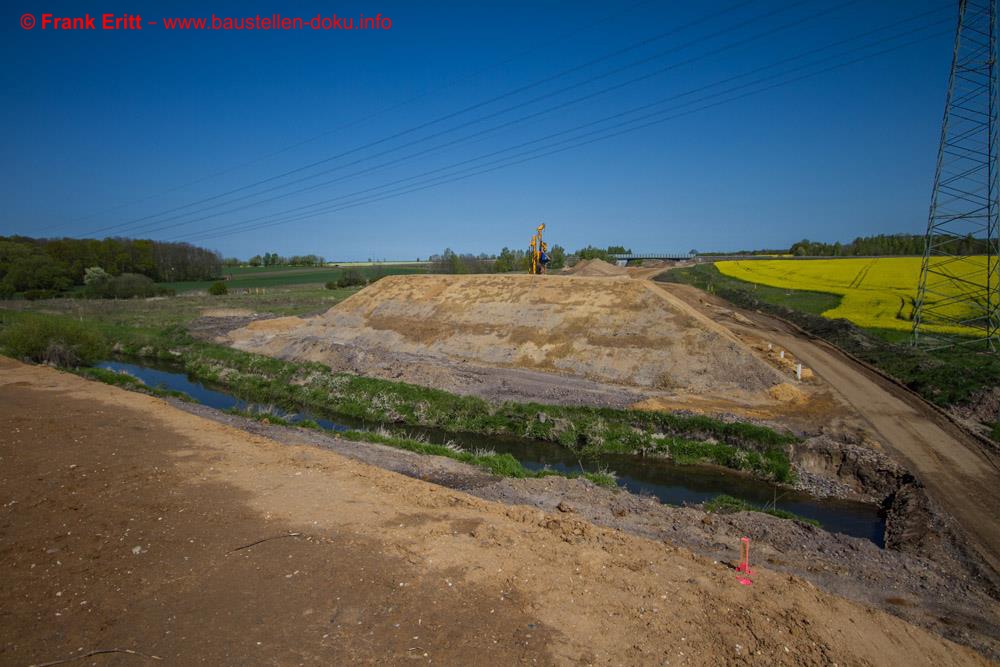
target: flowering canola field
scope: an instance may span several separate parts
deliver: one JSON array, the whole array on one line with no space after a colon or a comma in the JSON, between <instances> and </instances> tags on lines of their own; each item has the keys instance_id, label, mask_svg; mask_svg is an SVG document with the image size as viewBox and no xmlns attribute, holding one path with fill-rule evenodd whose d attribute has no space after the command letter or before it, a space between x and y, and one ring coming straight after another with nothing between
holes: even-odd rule
<instances>
[{"instance_id":1,"label":"flowering canola field","mask_svg":"<svg viewBox=\"0 0 1000 667\"><path fill-rule=\"evenodd\" d=\"M843 297L836 308L824 312L823 317L847 319L862 327L907 330L912 326L912 312L916 298L922 259L917 257L850 258L848 259L723 261L716 264L717 269L726 276L773 287L831 293ZM984 275L986 256L977 256L963 261L969 264L961 269L975 275ZM933 327L941 331L976 334L974 329L940 325Z\"/></svg>"}]
</instances>

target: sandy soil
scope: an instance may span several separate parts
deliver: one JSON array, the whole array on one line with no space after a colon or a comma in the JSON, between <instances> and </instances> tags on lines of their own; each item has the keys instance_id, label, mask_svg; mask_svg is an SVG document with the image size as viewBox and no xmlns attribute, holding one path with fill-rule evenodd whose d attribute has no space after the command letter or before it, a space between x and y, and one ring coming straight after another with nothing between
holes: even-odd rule
<instances>
[{"instance_id":1,"label":"sandy soil","mask_svg":"<svg viewBox=\"0 0 1000 667\"><path fill-rule=\"evenodd\" d=\"M285 443L321 447L381 468L463 491L480 498L572 514L595 524L678 545L715 560L726 560L739 550L740 537L750 536L756 558L775 570L801 576L825 590L884 610L992 657L1000 656L1000 605L990 593L990 584L978 574L978 560L969 556L952 524L934 507L930 507L922 489L907 480L905 471L868 448L850 447L858 455L845 464L843 446L820 437L803 443L796 457L806 469L799 468L799 477L815 483L808 470L822 471L825 484L830 484L830 459L835 459L843 484L839 496L880 504L887 495L894 498L887 517L888 549L881 549L868 540L833 533L759 513L709 514L696 507L678 507L662 504L655 498L599 487L587 481L560 478L528 479L498 478L479 468L442 457L426 456L390 447L346 440L314 430L280 426L221 412L202 405L170 400L179 409Z\"/></svg>"},{"instance_id":2,"label":"sandy soil","mask_svg":"<svg viewBox=\"0 0 1000 667\"><path fill-rule=\"evenodd\" d=\"M506 275L445 276L388 276L315 318L282 318L253 322L228 334L231 344L238 348L284 358L320 361L335 367L345 348L403 364L422 363L461 363L562 374L649 391L760 401L771 400L766 391L786 380L788 376L750 351L723 327L641 279Z\"/></svg>"},{"instance_id":3,"label":"sandy soil","mask_svg":"<svg viewBox=\"0 0 1000 667\"><path fill-rule=\"evenodd\" d=\"M760 313L736 309L749 324L737 321L717 308L729 304L689 286L670 283L658 283L659 287L697 307L748 341L767 339L804 360L866 423L869 432L925 484L931 495L964 529L972 545L990 569L994 582L1000 581L1000 485L1000 470L996 456L942 415L931 409L915 396L847 357L826 342L806 336L787 323Z\"/></svg>"},{"instance_id":4,"label":"sandy soil","mask_svg":"<svg viewBox=\"0 0 1000 667\"><path fill-rule=\"evenodd\" d=\"M734 664L983 664L980 656L894 617L823 592L801 579L759 567L751 587L739 586L729 565L693 555L683 548L598 527L567 514L500 505L378 469L315 448L288 446L179 411L162 401L42 368L0 360L0 489L0 565L4 572L0 661L17 664L65 658L101 649L128 649L176 663L324 663L351 661L469 663Z\"/></svg>"}]
</instances>

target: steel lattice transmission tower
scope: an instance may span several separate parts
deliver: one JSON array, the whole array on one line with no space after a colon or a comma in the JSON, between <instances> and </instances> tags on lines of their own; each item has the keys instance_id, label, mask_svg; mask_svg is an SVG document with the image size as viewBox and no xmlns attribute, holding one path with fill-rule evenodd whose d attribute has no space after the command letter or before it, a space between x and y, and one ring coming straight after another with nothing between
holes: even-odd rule
<instances>
[{"instance_id":1,"label":"steel lattice transmission tower","mask_svg":"<svg viewBox=\"0 0 1000 667\"><path fill-rule=\"evenodd\" d=\"M958 21L934 183L912 331L914 343L938 347L965 345L995 351L1000 350L1000 287L998 218L1000 199L998 160L997 49L997 0L959 0ZM961 331L979 336L962 336Z\"/></svg>"}]
</instances>

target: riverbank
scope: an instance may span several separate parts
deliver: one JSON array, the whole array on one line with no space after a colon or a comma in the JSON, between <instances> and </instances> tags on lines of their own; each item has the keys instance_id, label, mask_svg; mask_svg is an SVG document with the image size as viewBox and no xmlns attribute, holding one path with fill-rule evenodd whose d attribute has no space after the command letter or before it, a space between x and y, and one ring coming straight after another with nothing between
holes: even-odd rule
<instances>
[{"instance_id":1,"label":"riverbank","mask_svg":"<svg viewBox=\"0 0 1000 667\"><path fill-rule=\"evenodd\" d=\"M890 615L848 602L760 562L751 588L739 586L729 563L692 554L687 549L587 523L582 496L609 492L579 480L490 480L493 495L522 493L520 484L543 484L566 505L554 511L498 504L368 466L324 449L252 434L178 410L162 400L86 381L69 374L0 359L2 477L9 494L3 505L5 606L21 622L2 625L4 654L15 662L41 662L114 646L175 661L255 662L404 660L419 648L417 657L448 663L471 662L486 654L499 662L660 664L685 658L713 665L750 655L772 664L830 663L977 664L977 655ZM956 590L940 604L975 604L977 596ZM926 571L932 587L936 576L926 565L906 560L901 571ZM817 552L815 563L819 578L829 554ZM996 619L994 607L977 610L981 619ZM629 504L620 519L642 517ZM760 515L758 521L795 525ZM624 495L636 508L647 501ZM900 604L918 603L905 592ZM957 629L966 621L949 615ZM323 434L294 430L312 439ZM435 465L460 465L436 458Z\"/></svg>"}]
</instances>

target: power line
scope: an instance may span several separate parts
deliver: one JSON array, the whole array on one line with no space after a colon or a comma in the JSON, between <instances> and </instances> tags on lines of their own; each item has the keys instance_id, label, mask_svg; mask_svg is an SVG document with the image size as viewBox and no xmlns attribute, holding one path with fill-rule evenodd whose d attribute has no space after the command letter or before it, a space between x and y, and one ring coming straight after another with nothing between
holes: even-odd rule
<instances>
[{"instance_id":1,"label":"power line","mask_svg":"<svg viewBox=\"0 0 1000 667\"><path fill-rule=\"evenodd\" d=\"M771 65L760 67L684 93L674 95L565 130L488 154L463 161L456 164L464 164L505 152L633 113L712 87L717 86L742 77L772 68L779 64L785 64L883 31L934 13L940 10L934 10L913 16L900 22L896 22L805 52ZM191 224L248 208L368 173L397 165L407 160L454 145L496 130L564 107L566 104L560 104L484 130L453 140L449 142L343 176L277 196L255 201L232 209L171 225L154 225L145 229L151 231L161 231ZM321 200L322 201L290 209L294 211L320 205L333 200ZM453 164L423 173L416 177L451 168L458 165ZM921 30L941 22L941 21L917 28ZM242 197L226 203L234 203L246 197ZM892 38L901 37L912 33L903 33ZM412 176L402 180L410 180L417 178Z\"/></svg>"},{"instance_id":2,"label":"power line","mask_svg":"<svg viewBox=\"0 0 1000 667\"><path fill-rule=\"evenodd\" d=\"M703 23L715 17L730 13L746 5L751 4L752 0L741 0L715 14L700 18L678 27L639 41L623 48L487 99L360 146L243 186L189 203L121 223L90 230L83 235L94 234L123 227L205 203L292 175L412 133L532 89L610 59L637 49ZM807 4L814 0L802 0L791 7ZM771 11L768 15L789 9L787 7ZM849 0L845 4L855 4L861 0Z\"/></svg>"},{"instance_id":3,"label":"power line","mask_svg":"<svg viewBox=\"0 0 1000 667\"><path fill-rule=\"evenodd\" d=\"M151 222L134 230L134 233L146 233L188 225L297 194L372 171L367 169L345 177L340 177L265 199L255 201L242 206L169 225L163 223L231 204L290 186L336 170L351 166L461 129L577 87L582 84L575 84L450 128L355 161L258 192L245 195L211 205L198 210ZM697 61L797 26L854 3L857 0L851 0L831 8L778 26L728 44L704 54L679 62L553 106L449 142L440 146L416 153L411 156L421 155L452 145L579 103ZM621 68L591 78L583 83L589 83L686 47L725 33L732 30L732 26ZM743 22L734 27L740 27L771 17L777 10Z\"/></svg>"},{"instance_id":4,"label":"power line","mask_svg":"<svg viewBox=\"0 0 1000 667\"><path fill-rule=\"evenodd\" d=\"M511 56L479 69L467 76L454 79L366 115L345 124L295 142L237 165L204 176L172 188L94 212L88 215L44 227L35 231L44 231L61 227L91 219L101 214L160 197L219 177L276 156L331 135L360 125L386 113L397 110L431 95L474 79L489 71L517 60L542 48L558 43L598 25L605 25L654 0L639 0L631 5L601 18L580 26L553 39L542 42Z\"/></svg>"},{"instance_id":5,"label":"power line","mask_svg":"<svg viewBox=\"0 0 1000 667\"><path fill-rule=\"evenodd\" d=\"M671 116L620 130L556 149L548 150L551 146L543 147L526 153L544 152L512 161L507 161L486 169L480 169L483 165L473 168L480 170L461 175L449 174L415 186L369 198L349 202L322 210L285 219L281 218L247 226L237 223L241 227L233 229L233 224L225 225L183 238L198 241L221 237L312 218L327 213L336 212L462 180L520 164L636 131L741 99L810 78L917 44L945 33L936 32L899 45L836 64L758 89L711 103ZM637 119L621 125L634 123ZM603 132L615 128L604 128ZM782 76L789 74L785 71Z\"/></svg>"}]
</instances>

